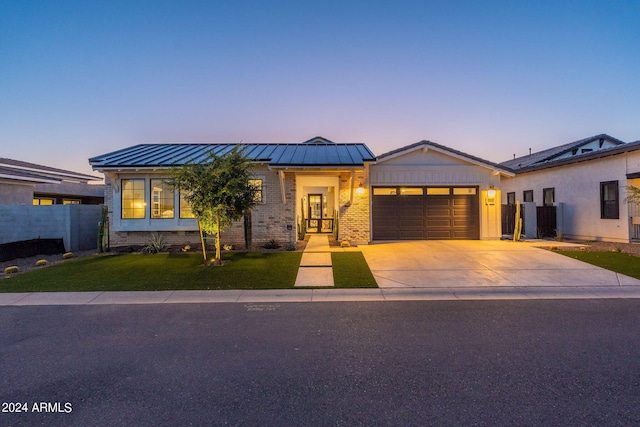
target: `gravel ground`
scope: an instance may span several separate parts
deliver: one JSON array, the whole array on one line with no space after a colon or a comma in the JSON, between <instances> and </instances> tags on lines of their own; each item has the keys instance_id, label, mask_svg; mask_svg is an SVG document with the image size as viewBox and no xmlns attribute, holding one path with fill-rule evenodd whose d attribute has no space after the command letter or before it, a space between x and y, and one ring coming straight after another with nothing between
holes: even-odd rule
<instances>
[{"instance_id":1,"label":"gravel ground","mask_svg":"<svg viewBox=\"0 0 640 427\"><path fill-rule=\"evenodd\" d=\"M594 252L608 252L613 251L626 253L635 256L640 256L640 243L626 243L586 241L569 241L572 243L583 244L587 251ZM562 248L562 250L581 250L578 248Z\"/></svg>"},{"instance_id":2,"label":"gravel ground","mask_svg":"<svg viewBox=\"0 0 640 427\"><path fill-rule=\"evenodd\" d=\"M20 274L21 273L40 268L47 268L45 267L38 267L35 265L38 260L45 259L48 263L48 265L53 265L61 262L68 261L63 259L63 254L56 254L54 255L40 255L24 258L20 258L9 261L0 262L0 279L7 277L4 273L5 268L11 266L18 266ZM97 254L96 248L91 250L74 252L74 258L78 258L84 256Z\"/></svg>"}]
</instances>

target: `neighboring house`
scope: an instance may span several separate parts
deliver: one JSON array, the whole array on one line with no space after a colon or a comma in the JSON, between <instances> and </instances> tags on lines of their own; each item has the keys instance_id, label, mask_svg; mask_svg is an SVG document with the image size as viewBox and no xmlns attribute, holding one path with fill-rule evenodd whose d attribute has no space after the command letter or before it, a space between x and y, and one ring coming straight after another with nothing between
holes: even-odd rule
<instances>
[{"instance_id":1,"label":"neighboring house","mask_svg":"<svg viewBox=\"0 0 640 427\"><path fill-rule=\"evenodd\" d=\"M95 248L97 244L97 224L100 219L105 189L104 185L90 185L89 181L101 181L98 177L21 161L0 158L0 246L0 253L6 259L10 259L14 243L42 239L62 239L66 250L76 251Z\"/></svg>"},{"instance_id":2,"label":"neighboring house","mask_svg":"<svg viewBox=\"0 0 640 427\"><path fill-rule=\"evenodd\" d=\"M11 159L0 158L0 205L41 205L64 204L102 204L104 200L104 186L88 184L92 181L100 181L101 178L89 175Z\"/></svg>"},{"instance_id":3,"label":"neighboring house","mask_svg":"<svg viewBox=\"0 0 640 427\"><path fill-rule=\"evenodd\" d=\"M501 185L503 190L502 203L533 202L537 206L559 206L560 231L565 238L627 242L640 238L640 211L635 204L624 203L627 185L640 186L640 141L625 143L606 134L601 134L504 162L499 165L515 172L515 177L503 179ZM528 230L527 237L536 237L534 231Z\"/></svg>"},{"instance_id":4,"label":"neighboring house","mask_svg":"<svg viewBox=\"0 0 640 427\"><path fill-rule=\"evenodd\" d=\"M260 190L260 201L251 212L253 242L258 245L274 239L282 243L296 240L298 227L305 225L308 232L330 233L337 231L339 239L365 243L370 240L369 225L369 206L368 187L368 166L376 158L364 144L338 144L321 137L315 137L303 143L293 144L277 144L269 143L241 144L247 157L253 161L255 175L254 183ZM229 151L237 144L141 144L89 159L92 168L105 174L107 187L106 198L110 215L110 240L112 246L147 244L151 232L162 232L168 244L182 245L199 243L197 223L182 197L169 185L170 169L191 163L206 161L211 150L220 155ZM241 220L225 231L223 237L226 244L244 245L244 229Z\"/></svg>"}]
</instances>

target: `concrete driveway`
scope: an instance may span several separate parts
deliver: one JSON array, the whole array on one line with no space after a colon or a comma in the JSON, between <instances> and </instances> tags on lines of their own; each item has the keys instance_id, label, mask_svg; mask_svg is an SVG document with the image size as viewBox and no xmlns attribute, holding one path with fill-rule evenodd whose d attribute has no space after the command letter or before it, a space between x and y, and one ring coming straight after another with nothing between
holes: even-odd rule
<instances>
[{"instance_id":1,"label":"concrete driveway","mask_svg":"<svg viewBox=\"0 0 640 427\"><path fill-rule=\"evenodd\" d=\"M640 280L619 274L554 253L535 246L562 245L553 242L472 241L409 241L405 242L379 243L360 247L380 288L434 288L499 286L510 287L624 286L640 286Z\"/></svg>"}]
</instances>

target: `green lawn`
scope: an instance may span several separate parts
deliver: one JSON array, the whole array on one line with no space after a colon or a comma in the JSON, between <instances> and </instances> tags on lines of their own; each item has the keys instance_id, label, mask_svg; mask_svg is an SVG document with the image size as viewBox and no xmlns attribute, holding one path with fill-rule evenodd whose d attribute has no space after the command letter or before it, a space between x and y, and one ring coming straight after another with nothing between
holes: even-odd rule
<instances>
[{"instance_id":1,"label":"green lawn","mask_svg":"<svg viewBox=\"0 0 640 427\"><path fill-rule=\"evenodd\" d=\"M335 287L346 288L362 288L369 287L376 288L378 287L372 274L361 252L332 252L332 262L334 281Z\"/></svg>"},{"instance_id":2,"label":"green lawn","mask_svg":"<svg viewBox=\"0 0 640 427\"><path fill-rule=\"evenodd\" d=\"M278 252L272 253L242 252L223 254L223 260L228 261L222 266L202 266L202 256L198 254L162 254L150 255L134 254L84 257L18 275L0 281L0 292L63 291L122 291L232 289L272 289L293 287L301 257L300 252Z\"/></svg>"},{"instance_id":3,"label":"green lawn","mask_svg":"<svg viewBox=\"0 0 640 427\"><path fill-rule=\"evenodd\" d=\"M558 250L557 253L594 265L619 273L632 277L640 279L640 258L628 254L617 252L600 252L578 251L566 251Z\"/></svg>"},{"instance_id":4,"label":"green lawn","mask_svg":"<svg viewBox=\"0 0 640 427\"><path fill-rule=\"evenodd\" d=\"M276 289L293 288L302 254L298 252L241 252L223 254L224 266L202 266L201 254L162 254L152 255L132 254L83 257L0 280L0 292L99 291L203 290L212 289ZM370 271L361 253L333 253L335 287L377 287Z\"/></svg>"}]
</instances>

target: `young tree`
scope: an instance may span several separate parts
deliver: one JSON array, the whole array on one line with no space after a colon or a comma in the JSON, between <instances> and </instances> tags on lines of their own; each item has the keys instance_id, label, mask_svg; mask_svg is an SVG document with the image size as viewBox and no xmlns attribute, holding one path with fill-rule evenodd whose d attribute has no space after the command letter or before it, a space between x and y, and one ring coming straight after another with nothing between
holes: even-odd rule
<instances>
[{"instance_id":1,"label":"young tree","mask_svg":"<svg viewBox=\"0 0 640 427\"><path fill-rule=\"evenodd\" d=\"M637 204L640 204L640 188L631 185L627 185L626 189L628 193L627 197L623 200L626 202L633 202Z\"/></svg>"},{"instance_id":2,"label":"young tree","mask_svg":"<svg viewBox=\"0 0 640 427\"><path fill-rule=\"evenodd\" d=\"M249 184L249 180L252 176L252 166L250 160L244 155L239 147L235 146L232 150L221 156L216 155L213 151L209 151L209 161L202 163L185 165L173 171L173 186L182 191L197 220L201 239L204 263L208 263L203 235L203 231L216 236L216 244L215 265L221 265L220 234L232 222L241 218L244 212L255 205L255 188Z\"/></svg>"}]
</instances>

